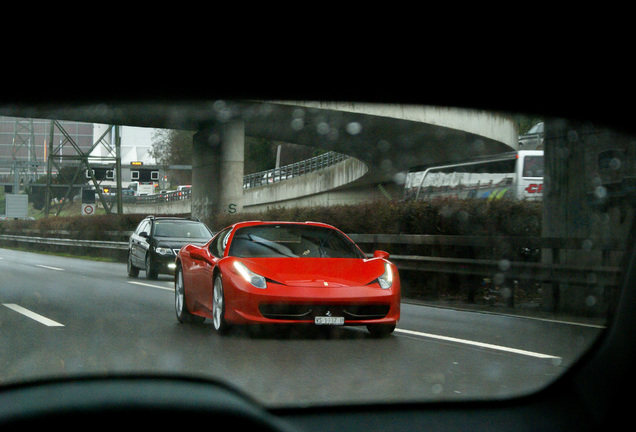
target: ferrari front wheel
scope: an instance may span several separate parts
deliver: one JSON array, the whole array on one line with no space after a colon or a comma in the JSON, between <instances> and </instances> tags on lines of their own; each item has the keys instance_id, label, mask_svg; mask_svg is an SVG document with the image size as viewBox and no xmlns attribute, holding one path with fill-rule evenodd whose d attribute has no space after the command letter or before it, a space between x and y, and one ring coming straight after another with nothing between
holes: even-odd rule
<instances>
[{"instance_id":1,"label":"ferrari front wheel","mask_svg":"<svg viewBox=\"0 0 636 432\"><path fill-rule=\"evenodd\" d=\"M367 324L367 329L373 337L381 338L389 335L395 330L396 326L395 324Z\"/></svg>"},{"instance_id":2,"label":"ferrari front wheel","mask_svg":"<svg viewBox=\"0 0 636 432\"><path fill-rule=\"evenodd\" d=\"M217 275L214 280L213 289L213 303L212 307L213 317L213 326L216 331L221 334L225 334L229 327L225 319L225 303L223 285L221 276Z\"/></svg>"},{"instance_id":3,"label":"ferrari front wheel","mask_svg":"<svg viewBox=\"0 0 636 432\"><path fill-rule=\"evenodd\" d=\"M185 293L185 289L183 277L183 271L181 265L178 265L175 274L175 308L177 320L182 323L187 323L191 322L196 323L204 322L205 318L190 313L186 304Z\"/></svg>"}]
</instances>

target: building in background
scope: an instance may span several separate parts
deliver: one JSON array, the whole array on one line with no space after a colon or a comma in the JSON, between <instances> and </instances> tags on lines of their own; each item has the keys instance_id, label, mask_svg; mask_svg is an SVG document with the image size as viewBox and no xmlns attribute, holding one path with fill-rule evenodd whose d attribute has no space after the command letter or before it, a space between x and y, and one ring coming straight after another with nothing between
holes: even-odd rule
<instances>
[{"instance_id":1,"label":"building in background","mask_svg":"<svg viewBox=\"0 0 636 432\"><path fill-rule=\"evenodd\" d=\"M121 126L119 131L121 142L121 162L122 166L128 166L133 162L142 162L146 165L154 165L156 162L149 153L152 147L152 139L155 129L138 127L125 126ZM99 144L91 153L92 157L106 157L110 155L110 150L104 145ZM102 124L93 124L93 135L95 141L105 133L110 126ZM111 142L110 138L105 141Z\"/></svg>"},{"instance_id":2,"label":"building in background","mask_svg":"<svg viewBox=\"0 0 636 432\"><path fill-rule=\"evenodd\" d=\"M30 119L0 116L0 182L13 182L12 174L17 161L22 166L28 165L35 177L46 174L47 143L50 138L50 131L51 121L47 119ZM121 159L122 167L128 167L132 161L140 161L151 166L156 161L148 154L152 146L152 140L155 129L123 126L120 128L121 146ZM59 121L60 125L82 152L86 154L109 126L97 124L68 121ZM60 150L56 162L63 166L65 155L77 155L77 151L70 143L65 143ZM100 143L91 153L92 157L108 156L109 149ZM56 128L54 128L53 143L55 148L65 141L65 136Z\"/></svg>"}]
</instances>

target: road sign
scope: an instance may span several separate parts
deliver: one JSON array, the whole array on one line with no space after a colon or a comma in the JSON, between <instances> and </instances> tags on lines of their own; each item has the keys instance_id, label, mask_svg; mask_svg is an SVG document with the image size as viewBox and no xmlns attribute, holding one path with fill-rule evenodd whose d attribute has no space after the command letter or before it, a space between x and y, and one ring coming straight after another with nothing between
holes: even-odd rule
<instances>
[{"instance_id":1,"label":"road sign","mask_svg":"<svg viewBox=\"0 0 636 432\"><path fill-rule=\"evenodd\" d=\"M95 212L95 204L84 204L83 202L82 207L82 215L93 215Z\"/></svg>"},{"instance_id":2,"label":"road sign","mask_svg":"<svg viewBox=\"0 0 636 432\"><path fill-rule=\"evenodd\" d=\"M6 194L6 210L5 208L7 218L26 218L28 215L28 195L24 194Z\"/></svg>"}]
</instances>

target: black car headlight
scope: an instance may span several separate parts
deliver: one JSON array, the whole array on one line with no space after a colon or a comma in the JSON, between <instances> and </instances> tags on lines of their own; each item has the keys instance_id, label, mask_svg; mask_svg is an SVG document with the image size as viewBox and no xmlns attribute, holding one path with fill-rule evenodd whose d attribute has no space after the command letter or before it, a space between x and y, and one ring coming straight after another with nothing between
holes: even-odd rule
<instances>
[{"instance_id":1,"label":"black car headlight","mask_svg":"<svg viewBox=\"0 0 636 432\"><path fill-rule=\"evenodd\" d=\"M163 247L155 247L155 252L160 255L165 256L169 256L173 255L173 253L172 249Z\"/></svg>"}]
</instances>

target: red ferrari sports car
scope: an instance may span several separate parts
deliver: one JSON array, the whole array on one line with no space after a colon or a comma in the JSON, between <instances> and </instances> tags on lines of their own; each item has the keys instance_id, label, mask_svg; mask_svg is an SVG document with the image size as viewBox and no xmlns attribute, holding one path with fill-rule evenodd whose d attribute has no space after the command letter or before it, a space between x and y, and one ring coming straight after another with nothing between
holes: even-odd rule
<instances>
[{"instance_id":1,"label":"red ferrari sports car","mask_svg":"<svg viewBox=\"0 0 636 432\"><path fill-rule=\"evenodd\" d=\"M386 336L394 330L400 316L400 281L396 266L388 260L388 252L376 251L373 258L367 258L357 245L341 231L329 225L320 223L270 222L253 221L237 223L220 231L204 246L186 245L179 252L176 259L175 284L175 302L177 319L181 322L201 322L207 318L211 318L216 331L224 333L231 324L268 324L273 323L326 325L365 325L373 336Z\"/></svg>"}]
</instances>

